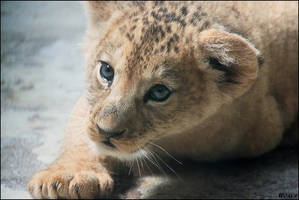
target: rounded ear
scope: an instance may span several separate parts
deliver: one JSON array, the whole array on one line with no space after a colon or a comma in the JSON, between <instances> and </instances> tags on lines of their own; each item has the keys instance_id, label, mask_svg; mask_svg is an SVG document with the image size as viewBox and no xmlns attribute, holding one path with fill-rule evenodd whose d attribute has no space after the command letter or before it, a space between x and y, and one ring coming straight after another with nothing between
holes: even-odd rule
<instances>
[{"instance_id":1,"label":"rounded ear","mask_svg":"<svg viewBox=\"0 0 299 200\"><path fill-rule=\"evenodd\" d=\"M217 77L216 80L219 88L223 93L228 95L232 97L238 97L244 93L252 86L256 79L258 74L260 64L262 64L262 60L259 51L248 41L244 38L236 34L218 30L214 29L211 29L203 31L199 34L199 45L201 56L208 64L210 69L214 70Z\"/></svg>"}]
</instances>

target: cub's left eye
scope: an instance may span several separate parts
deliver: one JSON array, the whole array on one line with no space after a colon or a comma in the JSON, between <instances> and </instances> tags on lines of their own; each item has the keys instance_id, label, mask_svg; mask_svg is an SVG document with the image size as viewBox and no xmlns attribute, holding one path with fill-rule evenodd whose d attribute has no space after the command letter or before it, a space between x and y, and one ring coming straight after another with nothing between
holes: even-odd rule
<instances>
[{"instance_id":1,"label":"cub's left eye","mask_svg":"<svg viewBox=\"0 0 299 200\"><path fill-rule=\"evenodd\" d=\"M108 63L101 61L99 62L101 62L101 66L99 71L102 78L110 83L111 83L114 77L114 70Z\"/></svg>"},{"instance_id":2,"label":"cub's left eye","mask_svg":"<svg viewBox=\"0 0 299 200\"><path fill-rule=\"evenodd\" d=\"M148 91L148 92L146 96L145 100L150 100L160 102L164 101L169 98L169 97L171 93L171 92L165 85L159 84L154 86Z\"/></svg>"}]
</instances>

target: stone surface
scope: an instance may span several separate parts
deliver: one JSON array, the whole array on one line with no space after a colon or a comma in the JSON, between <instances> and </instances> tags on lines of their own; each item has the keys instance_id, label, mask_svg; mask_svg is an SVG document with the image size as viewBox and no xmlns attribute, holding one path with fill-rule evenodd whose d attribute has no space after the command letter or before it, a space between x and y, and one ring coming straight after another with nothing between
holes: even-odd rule
<instances>
[{"instance_id":1,"label":"stone surface","mask_svg":"<svg viewBox=\"0 0 299 200\"><path fill-rule=\"evenodd\" d=\"M83 55L78 45L81 41L86 27L86 20L81 4L76 2L1 2L1 198L31 198L26 189L26 185L33 173L48 166L58 156L65 126L72 108L84 88L84 77ZM164 164L160 163L164 168L165 173L155 173L130 182L126 178L122 178L122 184L127 186L126 190L122 190L114 197L123 198L280 198L280 193L298 198L298 153L296 149L278 149L259 158L248 160L243 160L212 163L197 163L184 161L182 166L175 162L169 164L175 173ZM149 162L144 168L150 167L152 171L157 167ZM142 175L146 173L141 169Z\"/></svg>"}]
</instances>

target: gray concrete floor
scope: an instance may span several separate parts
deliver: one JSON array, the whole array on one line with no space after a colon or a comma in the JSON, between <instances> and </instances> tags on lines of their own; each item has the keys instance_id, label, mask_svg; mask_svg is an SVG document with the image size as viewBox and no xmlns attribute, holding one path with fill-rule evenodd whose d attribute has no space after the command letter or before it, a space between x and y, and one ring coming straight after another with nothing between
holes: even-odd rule
<instances>
[{"instance_id":1,"label":"gray concrete floor","mask_svg":"<svg viewBox=\"0 0 299 200\"><path fill-rule=\"evenodd\" d=\"M86 19L81 6L78 2L1 2L1 198L31 198L26 190L26 185L33 173L49 165L59 154L64 129L71 110L84 88L84 77L83 55L78 45L82 39L86 27ZM172 165L178 175L174 175L169 169L167 178L164 174L148 175L143 178L138 179L116 197L125 198L279 198L280 193L289 194L298 197L298 153L296 149L278 149L257 159L206 164L200 163L184 162L183 166Z\"/></svg>"}]
</instances>

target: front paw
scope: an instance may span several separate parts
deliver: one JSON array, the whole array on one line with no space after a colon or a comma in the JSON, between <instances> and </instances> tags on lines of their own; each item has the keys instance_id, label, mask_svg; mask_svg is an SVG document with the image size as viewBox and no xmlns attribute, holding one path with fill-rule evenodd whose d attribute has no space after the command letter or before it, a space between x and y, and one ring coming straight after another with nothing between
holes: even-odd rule
<instances>
[{"instance_id":1,"label":"front paw","mask_svg":"<svg viewBox=\"0 0 299 200\"><path fill-rule=\"evenodd\" d=\"M113 181L111 177L108 173L100 173L92 170L88 170L74 171L66 169L61 169L53 169L43 170L35 174L32 178L28 184L28 189L31 195L35 198L55 198L53 199L62 198L67 198L76 199L81 198L88 199L104 197L108 197L112 193L113 187Z\"/></svg>"}]
</instances>

